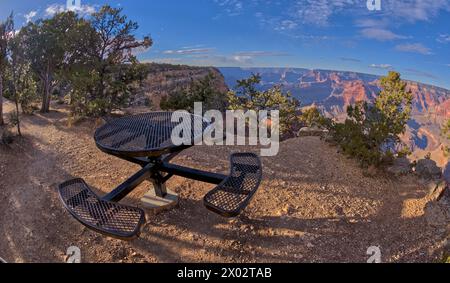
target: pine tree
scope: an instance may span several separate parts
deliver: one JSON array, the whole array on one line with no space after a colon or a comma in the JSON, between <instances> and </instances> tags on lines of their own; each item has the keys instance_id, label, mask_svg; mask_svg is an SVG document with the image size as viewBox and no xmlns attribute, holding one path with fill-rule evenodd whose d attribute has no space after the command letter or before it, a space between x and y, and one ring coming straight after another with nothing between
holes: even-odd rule
<instances>
[{"instance_id":1,"label":"pine tree","mask_svg":"<svg viewBox=\"0 0 450 283\"><path fill-rule=\"evenodd\" d=\"M331 129L334 136L334 140L340 145L345 153L360 160L363 166L372 165L379 165L385 161L389 161L395 153L403 156L405 151L399 136L405 132L407 123L411 116L412 94L406 90L406 83L401 80L399 72L390 72L387 76L382 78L380 82L382 90L373 104L366 102L360 102L355 105L349 106L347 110L348 118L344 123L333 124Z\"/></svg>"}]
</instances>

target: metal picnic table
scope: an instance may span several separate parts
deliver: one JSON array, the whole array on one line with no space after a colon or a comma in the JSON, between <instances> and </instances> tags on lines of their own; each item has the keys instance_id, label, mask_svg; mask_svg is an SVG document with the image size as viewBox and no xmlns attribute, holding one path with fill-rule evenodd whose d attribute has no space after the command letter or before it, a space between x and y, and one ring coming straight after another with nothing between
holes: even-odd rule
<instances>
[{"instance_id":1,"label":"metal picnic table","mask_svg":"<svg viewBox=\"0 0 450 283\"><path fill-rule=\"evenodd\" d=\"M174 201L168 198L168 192L165 183L174 176L179 176L190 179L218 185L203 198L206 208L225 217L234 217L239 215L248 205L260 185L262 174L262 168L260 160L254 153L236 153L231 155L231 166L230 175L217 174L173 164L171 160L186 149L192 147L202 138L204 133L211 130L211 124L199 116L187 113L179 112L175 115L180 119L172 119L174 112L152 112L144 114L129 116L112 120L96 130L94 137L97 147L105 153L141 166L142 168L122 184L103 197L97 196L83 179L76 179L65 182L59 186L60 197L65 207L75 219L89 228L112 237L124 239L134 238L139 235L141 226L145 223L145 213L141 208L124 205L118 203L146 180L152 181L154 189L154 197L167 204ZM172 141L172 132L177 127L184 132L191 132L191 141L180 145L175 145Z\"/></svg>"}]
</instances>

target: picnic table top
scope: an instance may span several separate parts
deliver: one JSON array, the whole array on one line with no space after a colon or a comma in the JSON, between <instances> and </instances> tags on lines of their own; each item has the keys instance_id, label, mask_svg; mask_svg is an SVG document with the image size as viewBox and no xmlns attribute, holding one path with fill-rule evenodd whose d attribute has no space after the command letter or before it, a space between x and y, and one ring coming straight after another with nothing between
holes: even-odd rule
<instances>
[{"instance_id":1,"label":"picnic table top","mask_svg":"<svg viewBox=\"0 0 450 283\"><path fill-rule=\"evenodd\" d=\"M192 140L190 146L193 146L198 139L202 137L204 131L211 125L200 116L195 115L184 112L177 112L175 120L172 112L149 112L149 113L134 115L115 119L108 122L103 126L96 130L94 137L97 146L103 151L110 154L133 157L158 157L168 153L177 152L188 147L190 145L175 145L172 141L172 132L177 126L181 127L185 133L190 131ZM201 125L201 131L195 129L195 123Z\"/></svg>"}]
</instances>

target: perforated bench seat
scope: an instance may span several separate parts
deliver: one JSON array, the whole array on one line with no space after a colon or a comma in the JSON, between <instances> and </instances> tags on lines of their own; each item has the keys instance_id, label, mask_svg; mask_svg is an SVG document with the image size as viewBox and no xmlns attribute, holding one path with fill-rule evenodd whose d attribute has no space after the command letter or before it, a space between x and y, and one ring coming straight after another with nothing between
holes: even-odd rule
<instances>
[{"instance_id":1,"label":"perforated bench seat","mask_svg":"<svg viewBox=\"0 0 450 283\"><path fill-rule=\"evenodd\" d=\"M224 181L211 191L204 197L204 204L208 209L225 217L236 217L246 208L257 191L260 185L262 177L262 167L260 159L257 155L250 153L238 153L231 155L231 174Z\"/></svg>"},{"instance_id":2,"label":"perforated bench seat","mask_svg":"<svg viewBox=\"0 0 450 283\"><path fill-rule=\"evenodd\" d=\"M59 191L60 197L65 207L76 220L87 227L97 232L113 237L123 239L130 239L138 236L142 225L145 221L145 215L142 209L101 200L82 179L75 179L59 185Z\"/></svg>"}]
</instances>

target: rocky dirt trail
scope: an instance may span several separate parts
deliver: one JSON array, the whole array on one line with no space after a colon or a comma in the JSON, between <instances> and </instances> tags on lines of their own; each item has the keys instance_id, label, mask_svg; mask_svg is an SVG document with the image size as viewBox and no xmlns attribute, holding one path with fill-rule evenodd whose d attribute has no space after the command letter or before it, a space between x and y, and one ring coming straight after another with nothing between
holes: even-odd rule
<instances>
[{"instance_id":1,"label":"rocky dirt trail","mask_svg":"<svg viewBox=\"0 0 450 283\"><path fill-rule=\"evenodd\" d=\"M336 149L313 137L294 139L282 143L279 156L272 158L263 158L264 182L252 203L238 219L226 220L203 208L202 198L213 186L179 178L173 178L167 185L181 195L180 205L176 209L156 215L148 215L146 224L139 239L128 242L108 238L90 231L79 224L63 209L56 190L59 183L74 177L82 177L101 194L105 194L138 170L136 166L104 154L97 149L92 137L98 122L86 121L76 126L68 127L66 110L60 107L49 114L23 117L23 138L16 140L11 146L0 146L0 238L0 256L10 262L64 262L67 248L74 245L81 248L83 262L366 262L368 246L380 246L382 253L382 260L386 262L432 262L440 260L440 251L447 232L445 225L430 227L423 216L429 190L413 177L393 179L384 176L366 177L354 162L337 153ZM219 147L199 146L186 151L173 162L211 171L228 173L228 154L237 151L257 151L253 148ZM151 187L146 182L124 201L139 206L139 198ZM11 105L5 107L10 111Z\"/></svg>"}]
</instances>

